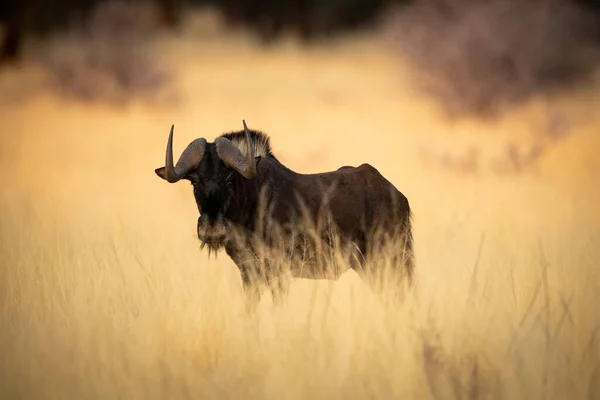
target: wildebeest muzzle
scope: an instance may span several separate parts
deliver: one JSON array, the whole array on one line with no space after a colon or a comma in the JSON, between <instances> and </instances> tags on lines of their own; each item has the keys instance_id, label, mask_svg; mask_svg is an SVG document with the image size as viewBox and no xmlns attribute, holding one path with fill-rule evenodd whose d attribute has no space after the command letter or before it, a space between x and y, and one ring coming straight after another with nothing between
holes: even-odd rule
<instances>
[{"instance_id":1,"label":"wildebeest muzzle","mask_svg":"<svg viewBox=\"0 0 600 400\"><path fill-rule=\"evenodd\" d=\"M207 214L203 213L198 219L197 229L198 239L210 246L216 246L223 245L225 241L227 232L227 224L224 218L220 214L215 218L209 218Z\"/></svg>"}]
</instances>

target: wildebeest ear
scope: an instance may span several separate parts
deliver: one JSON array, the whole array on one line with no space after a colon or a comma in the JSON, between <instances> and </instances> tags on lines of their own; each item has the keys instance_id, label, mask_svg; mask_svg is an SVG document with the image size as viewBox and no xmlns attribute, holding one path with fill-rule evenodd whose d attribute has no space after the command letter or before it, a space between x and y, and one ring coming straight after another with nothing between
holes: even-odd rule
<instances>
[{"instance_id":1,"label":"wildebeest ear","mask_svg":"<svg viewBox=\"0 0 600 400\"><path fill-rule=\"evenodd\" d=\"M166 180L166 167L163 167L155 169L155 173L161 178L165 180ZM189 174L184 176L180 179L185 179L190 181L193 183L197 181L193 175L191 175Z\"/></svg>"},{"instance_id":2,"label":"wildebeest ear","mask_svg":"<svg viewBox=\"0 0 600 400\"><path fill-rule=\"evenodd\" d=\"M166 169L165 167L162 167L155 169L155 173L161 178L165 180L166 180L166 175L165 171Z\"/></svg>"}]
</instances>

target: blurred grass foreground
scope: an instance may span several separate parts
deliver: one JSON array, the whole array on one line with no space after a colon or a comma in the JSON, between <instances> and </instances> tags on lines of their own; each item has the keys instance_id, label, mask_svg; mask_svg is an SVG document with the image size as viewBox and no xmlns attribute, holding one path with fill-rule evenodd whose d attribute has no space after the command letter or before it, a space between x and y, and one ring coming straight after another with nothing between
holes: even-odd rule
<instances>
[{"instance_id":1,"label":"blurred grass foreground","mask_svg":"<svg viewBox=\"0 0 600 400\"><path fill-rule=\"evenodd\" d=\"M112 8L110 33L98 13L87 26L26 40L20 61L0 69L0 244L0 399L166 399L301 399L481 399L600 399L600 163L598 157L600 122L597 68L589 68L584 85L573 84L550 92L532 90L494 119L481 119L478 106L459 119L449 119L431 96L415 89L415 77L401 61L411 53L399 51L397 35L389 47L389 28L349 33L305 43L285 34L267 46L243 28L224 27L215 13L184 10L178 28L146 36L162 24L154 22L130 34L116 32L131 25L114 22L127 13ZM255 318L245 315L240 277L235 265L225 254L209 259L195 237L197 210L188 184L167 185L153 173L163 162L168 129L175 123L175 153L199 135L212 141L218 134L240 128L242 119L270 135L275 155L287 166L304 174L369 162L408 197L414 212L416 286L398 307L370 290L352 270L336 281L294 280L289 299L277 309L266 291Z\"/></svg>"}]
</instances>

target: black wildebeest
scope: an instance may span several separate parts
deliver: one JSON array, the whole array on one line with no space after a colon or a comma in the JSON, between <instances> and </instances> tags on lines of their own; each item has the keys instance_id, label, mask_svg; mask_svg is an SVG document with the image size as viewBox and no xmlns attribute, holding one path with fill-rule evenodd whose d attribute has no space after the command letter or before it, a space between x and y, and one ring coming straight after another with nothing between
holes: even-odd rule
<instances>
[{"instance_id":1,"label":"black wildebeest","mask_svg":"<svg viewBox=\"0 0 600 400\"><path fill-rule=\"evenodd\" d=\"M200 215L197 222L197 235L203 246L215 252L223 248L239 268L244 288L249 297L249 306L260 299L260 283L269 285L276 303L287 290L290 276L305 278L338 278L342 270L335 265L344 264L352 268L368 281L379 275L372 261L385 251L389 256L392 275L410 284L413 274L411 215L408 199L368 163L356 167L345 166L336 171L313 174L300 174L284 166L271 152L269 136L262 132L248 129L244 120L244 130L223 134L210 144L204 137L196 139L188 145L175 165L173 161L173 125L168 139L165 166L155 170L156 174L170 183L185 179L191 182ZM286 270L281 269L283 264L291 266Z\"/></svg>"}]
</instances>

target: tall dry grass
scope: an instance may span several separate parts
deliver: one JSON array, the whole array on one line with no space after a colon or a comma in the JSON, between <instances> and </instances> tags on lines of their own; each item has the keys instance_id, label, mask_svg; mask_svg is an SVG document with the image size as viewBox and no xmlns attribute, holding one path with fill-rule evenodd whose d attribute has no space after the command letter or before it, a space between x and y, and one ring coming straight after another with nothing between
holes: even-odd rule
<instances>
[{"instance_id":1,"label":"tall dry grass","mask_svg":"<svg viewBox=\"0 0 600 400\"><path fill-rule=\"evenodd\" d=\"M0 173L0 398L424 398L591 399L600 397L600 313L600 240L596 157L598 117L586 119L564 143L542 157L534 170L501 177L484 173L463 176L423 165L415 154L419 144L450 134L455 146L471 133L491 132L490 147L505 133L525 128L510 119L495 125L444 125L432 118L426 103L397 91L393 61L370 41L301 50L286 44L276 50L259 50L241 39L225 38L200 48L182 38L165 50L177 66L182 98L176 108L134 105L125 110L63 102L44 93L1 108L0 156L4 166ZM300 172L316 172L369 161L409 197L415 216L416 287L399 307L376 295L350 270L338 282L295 280L286 304L274 309L266 292L255 318L246 317L239 274L227 256L209 260L194 236L197 213L188 185L168 185L152 172L164 163L164 147L171 122L176 124L175 153L200 134L211 140L221 132L239 128L242 117L252 127L270 132L275 153L285 165ZM10 82L0 80L3 89L32 78L27 71L12 73ZM574 99L574 108L590 104ZM533 118L526 110L516 119Z\"/></svg>"}]
</instances>

